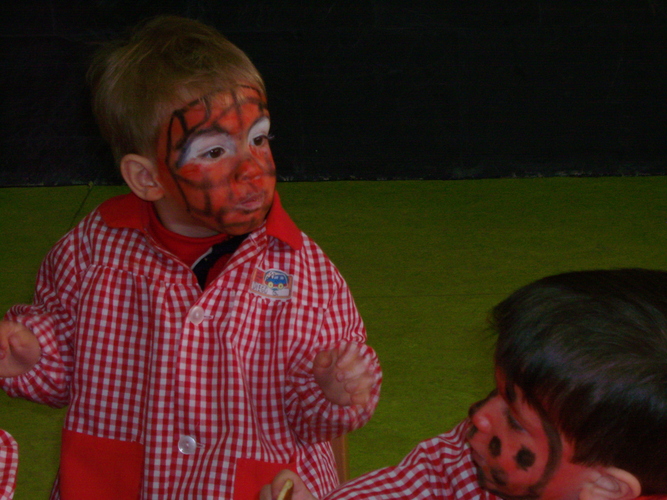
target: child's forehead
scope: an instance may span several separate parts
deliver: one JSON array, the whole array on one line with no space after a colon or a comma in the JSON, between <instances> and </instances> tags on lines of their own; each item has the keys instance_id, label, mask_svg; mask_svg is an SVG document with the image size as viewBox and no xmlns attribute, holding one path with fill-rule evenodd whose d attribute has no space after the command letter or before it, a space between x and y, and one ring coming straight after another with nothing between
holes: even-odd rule
<instances>
[{"instance_id":1,"label":"child's forehead","mask_svg":"<svg viewBox=\"0 0 667 500\"><path fill-rule=\"evenodd\" d=\"M194 130L231 118L238 117L243 113L247 114L268 116L266 101L262 93L253 87L241 86L236 89L219 91L205 95L193 100L182 106L176 108L171 114L167 122L173 133L175 124L175 129Z\"/></svg>"},{"instance_id":2,"label":"child's forehead","mask_svg":"<svg viewBox=\"0 0 667 500\"><path fill-rule=\"evenodd\" d=\"M172 113L184 113L193 114L211 112L216 109L216 113L227 112L249 104L255 105L264 110L267 108L266 99L262 92L251 86L242 85L230 90L218 90L190 99L183 105L176 107Z\"/></svg>"},{"instance_id":3,"label":"child's forehead","mask_svg":"<svg viewBox=\"0 0 667 500\"><path fill-rule=\"evenodd\" d=\"M185 104L175 107L162 126L159 141L159 149L169 151L182 148L187 138L202 130L213 128L235 129L250 125L260 117L269 116L265 98L263 93L254 87L248 86L240 86L232 90L223 90L213 92L192 100Z\"/></svg>"}]
</instances>

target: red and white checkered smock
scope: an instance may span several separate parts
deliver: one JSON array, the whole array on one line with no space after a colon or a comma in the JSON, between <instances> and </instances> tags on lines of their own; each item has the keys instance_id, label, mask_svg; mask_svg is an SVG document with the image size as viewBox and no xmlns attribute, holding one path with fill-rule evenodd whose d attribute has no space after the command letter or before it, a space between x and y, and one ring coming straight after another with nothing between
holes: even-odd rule
<instances>
[{"instance_id":1,"label":"red and white checkered smock","mask_svg":"<svg viewBox=\"0 0 667 500\"><path fill-rule=\"evenodd\" d=\"M438 500L501 500L500 498L481 488L477 481L476 469L471 457L471 449L466 443L465 436L470 422L466 419L449 432L422 442L396 466L371 472L347 483L340 489L325 497L325 500L362 500L366 499L383 500L417 500L421 499Z\"/></svg>"},{"instance_id":2,"label":"red and white checkered smock","mask_svg":"<svg viewBox=\"0 0 667 500\"><path fill-rule=\"evenodd\" d=\"M40 268L33 305L13 306L6 318L23 323L37 335L43 351L41 361L29 373L1 382L7 393L57 407L69 405L64 425L60 470L52 498L82 498L201 499L251 498L244 490L253 482L268 484L276 471L288 466L297 471L316 495L322 496L338 483L334 460L328 439L361 427L369 420L378 402L381 373L374 351L364 344L364 348L373 360L379 382L367 407L340 407L327 401L310 372L315 354L344 340L365 343L366 331L344 279L319 247L299 230L283 210L277 194L266 222L244 240L219 277L202 293L190 268L154 244L146 229L150 205L130 194L106 201L55 245ZM267 281L276 276L275 287Z\"/></svg>"},{"instance_id":3,"label":"red and white checkered smock","mask_svg":"<svg viewBox=\"0 0 667 500\"><path fill-rule=\"evenodd\" d=\"M16 484L16 478L18 463L18 447L16 442L9 433L0 429L0 500L9 500L13 498Z\"/></svg>"}]
</instances>

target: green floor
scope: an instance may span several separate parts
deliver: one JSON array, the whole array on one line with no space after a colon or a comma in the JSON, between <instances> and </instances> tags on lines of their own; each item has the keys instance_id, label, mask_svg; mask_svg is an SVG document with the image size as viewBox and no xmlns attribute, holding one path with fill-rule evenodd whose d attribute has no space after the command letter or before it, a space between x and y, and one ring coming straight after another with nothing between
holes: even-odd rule
<instances>
[{"instance_id":1,"label":"green floor","mask_svg":"<svg viewBox=\"0 0 667 500\"><path fill-rule=\"evenodd\" d=\"M319 242L347 279L369 330L369 342L378 351L385 373L382 399L373 421L349 437L352 476L396 462L419 441L448 429L466 414L467 406L490 390L490 357L492 342L483 322L490 307L517 287L545 275L575 269L637 266L667 269L667 177L636 177L628 178L549 178L460 181L417 181L289 183L278 186L285 206L302 229ZM56 188L0 188L0 229L4 242L0 258L0 308L4 312L12 303L30 300L35 272L44 253L70 226L102 200L126 190L122 188L81 186ZM20 447L19 483L15 500L46 500L55 469L62 412L0 395L0 427L15 435Z\"/></svg>"}]
</instances>

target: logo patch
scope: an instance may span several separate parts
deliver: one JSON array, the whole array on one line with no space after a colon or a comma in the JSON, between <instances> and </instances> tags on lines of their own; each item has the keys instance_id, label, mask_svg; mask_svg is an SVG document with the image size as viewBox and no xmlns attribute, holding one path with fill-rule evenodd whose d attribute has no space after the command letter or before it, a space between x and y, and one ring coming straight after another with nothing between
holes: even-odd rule
<instances>
[{"instance_id":1,"label":"logo patch","mask_svg":"<svg viewBox=\"0 0 667 500\"><path fill-rule=\"evenodd\" d=\"M292 276L280 270L272 269L264 271L260 269L255 269L251 285L251 289L258 294L271 298L287 299L291 297L292 285Z\"/></svg>"}]
</instances>

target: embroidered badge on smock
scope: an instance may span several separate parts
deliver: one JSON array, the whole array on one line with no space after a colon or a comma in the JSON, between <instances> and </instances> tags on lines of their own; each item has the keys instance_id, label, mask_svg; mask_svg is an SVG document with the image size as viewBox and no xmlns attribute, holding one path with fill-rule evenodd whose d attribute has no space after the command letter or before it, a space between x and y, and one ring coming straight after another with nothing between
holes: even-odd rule
<instances>
[{"instance_id":1,"label":"embroidered badge on smock","mask_svg":"<svg viewBox=\"0 0 667 500\"><path fill-rule=\"evenodd\" d=\"M255 269L251 286L252 291L264 296L271 298L283 299L287 299L291 297L292 287L292 276L280 270L271 269L266 271L259 269Z\"/></svg>"}]
</instances>

